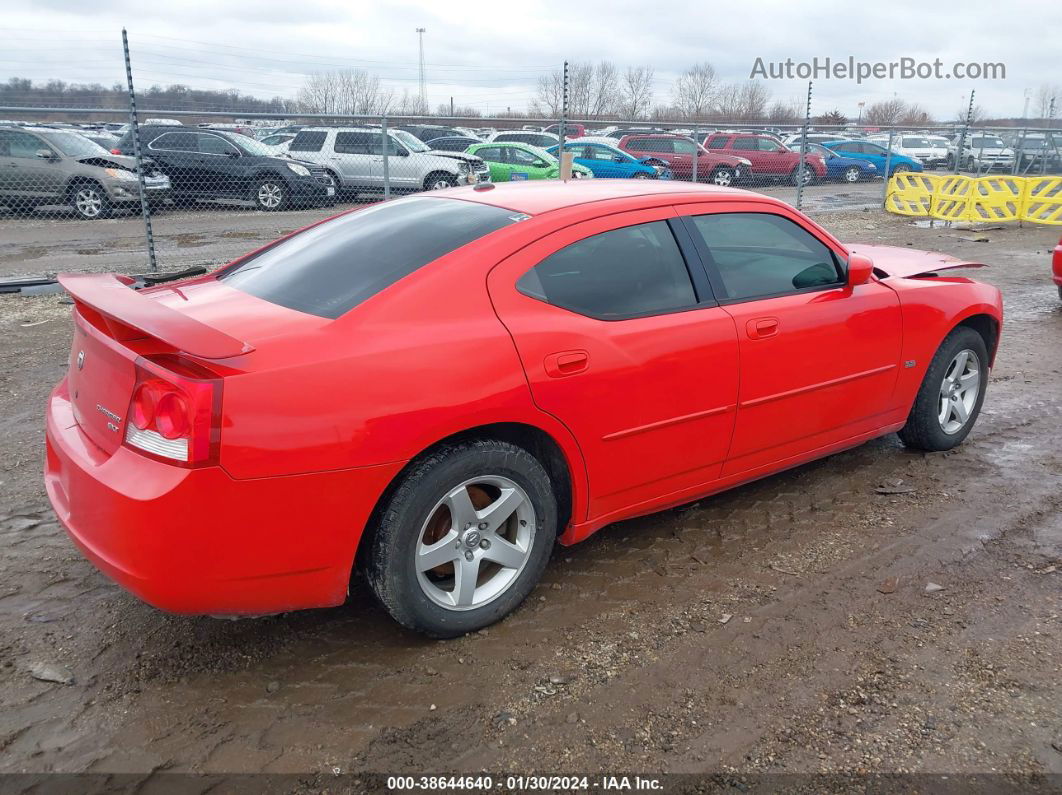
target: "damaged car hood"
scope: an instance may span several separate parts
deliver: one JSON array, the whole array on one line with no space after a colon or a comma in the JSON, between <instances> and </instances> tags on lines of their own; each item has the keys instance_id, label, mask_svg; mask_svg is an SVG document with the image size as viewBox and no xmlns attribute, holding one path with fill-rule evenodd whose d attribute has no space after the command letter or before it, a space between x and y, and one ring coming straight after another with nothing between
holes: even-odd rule
<instances>
[{"instance_id":1,"label":"damaged car hood","mask_svg":"<svg viewBox=\"0 0 1062 795\"><path fill-rule=\"evenodd\" d=\"M853 243L844 243L850 253L857 253L869 257L873 262L875 269L892 277L907 278L930 274L949 269L988 267L983 263L967 261L941 253L894 246Z\"/></svg>"}]
</instances>

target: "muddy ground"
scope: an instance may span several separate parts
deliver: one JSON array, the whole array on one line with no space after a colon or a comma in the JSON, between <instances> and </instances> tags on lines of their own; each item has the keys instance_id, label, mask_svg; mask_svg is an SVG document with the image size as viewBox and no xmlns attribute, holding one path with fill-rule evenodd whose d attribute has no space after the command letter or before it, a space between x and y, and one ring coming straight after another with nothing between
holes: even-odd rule
<instances>
[{"instance_id":1,"label":"muddy ground","mask_svg":"<svg viewBox=\"0 0 1062 795\"><path fill-rule=\"evenodd\" d=\"M1049 252L1060 230L1012 225L982 233L916 226L879 212L820 213L817 218L845 239L930 248L993 264L975 275L1004 289L1006 329L981 419L964 446L946 455L907 452L893 435L693 505L608 527L577 548L558 548L543 583L517 613L491 629L450 642L429 641L396 627L357 581L345 607L235 622L164 615L124 593L78 556L47 507L41 480L44 398L65 367L70 335L69 310L58 297L0 298L0 431L3 453L0 491L0 771L89 771L137 773L274 771L329 776L334 772L641 771L733 774L845 772L990 773L1050 786L1062 772L1062 310L1049 276Z\"/></svg>"}]
</instances>

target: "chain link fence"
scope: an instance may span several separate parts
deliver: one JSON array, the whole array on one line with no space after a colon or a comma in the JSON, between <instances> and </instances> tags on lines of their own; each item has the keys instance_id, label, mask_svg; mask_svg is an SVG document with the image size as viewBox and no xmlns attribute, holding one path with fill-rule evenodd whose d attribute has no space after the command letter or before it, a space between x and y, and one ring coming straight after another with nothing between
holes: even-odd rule
<instances>
[{"instance_id":1,"label":"chain link fence","mask_svg":"<svg viewBox=\"0 0 1062 795\"><path fill-rule=\"evenodd\" d=\"M345 207L413 193L489 181L614 179L675 180L766 191L804 209L882 205L887 175L911 170L942 173L1035 175L1062 174L1062 131L1042 128L991 128L962 124L916 129L810 125L757 127L744 123L647 122L462 118L243 114L151 110L132 123L128 109L0 107L0 225L23 217L84 222L113 217L144 226L145 268L173 269L189 262L157 253L150 221L161 216L193 232L198 214L206 210L294 214L285 226L298 227Z\"/></svg>"}]
</instances>

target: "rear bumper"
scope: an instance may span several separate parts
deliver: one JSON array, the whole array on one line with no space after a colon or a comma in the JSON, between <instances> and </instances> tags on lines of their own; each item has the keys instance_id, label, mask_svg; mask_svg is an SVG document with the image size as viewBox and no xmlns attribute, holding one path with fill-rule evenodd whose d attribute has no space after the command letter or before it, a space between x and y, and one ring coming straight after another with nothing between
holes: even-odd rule
<instances>
[{"instance_id":1,"label":"rear bumper","mask_svg":"<svg viewBox=\"0 0 1062 795\"><path fill-rule=\"evenodd\" d=\"M116 583L157 608L186 614L256 615L341 604L346 596L354 552L379 495L401 467L400 463L332 472L238 480L219 467L185 469L152 460L122 446L111 456L93 444L75 423L64 380L53 392L47 409L45 483L50 502L70 537L88 559Z\"/></svg>"}]
</instances>

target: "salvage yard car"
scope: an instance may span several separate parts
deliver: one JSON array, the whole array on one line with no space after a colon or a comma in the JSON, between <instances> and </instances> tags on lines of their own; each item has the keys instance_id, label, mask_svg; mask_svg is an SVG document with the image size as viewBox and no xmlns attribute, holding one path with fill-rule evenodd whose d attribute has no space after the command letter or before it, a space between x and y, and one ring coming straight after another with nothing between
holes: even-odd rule
<instances>
[{"instance_id":1,"label":"salvage yard car","mask_svg":"<svg viewBox=\"0 0 1062 795\"><path fill-rule=\"evenodd\" d=\"M806 146L806 152L817 154L822 158L826 168L825 180L838 180L851 183L874 178L879 175L877 167L868 161L842 155L820 144L809 142Z\"/></svg>"},{"instance_id":2,"label":"salvage yard car","mask_svg":"<svg viewBox=\"0 0 1062 795\"><path fill-rule=\"evenodd\" d=\"M671 173L667 166L652 158L636 158L612 145L593 139L577 139L565 143L564 150L572 153L574 163L589 169L595 177L649 179L671 179ZM555 146L545 150L556 158L559 146Z\"/></svg>"},{"instance_id":3,"label":"salvage yard car","mask_svg":"<svg viewBox=\"0 0 1062 795\"><path fill-rule=\"evenodd\" d=\"M15 210L31 211L41 206L62 204L71 206L79 217L88 220L108 218L116 207L140 208L140 187L134 158L110 153L78 132L36 127L0 128L0 204ZM146 160L144 184L149 203L155 207L161 206L171 195L170 178L158 172L152 160Z\"/></svg>"},{"instance_id":4,"label":"salvage yard car","mask_svg":"<svg viewBox=\"0 0 1062 795\"><path fill-rule=\"evenodd\" d=\"M470 146L467 151L486 162L490 170L490 179L494 182L506 182L524 180L558 179L560 175L560 162L554 155L530 145L521 143L511 142L507 143L481 143ZM573 163L571 176L576 179L593 177L593 172L584 166Z\"/></svg>"},{"instance_id":5,"label":"salvage yard car","mask_svg":"<svg viewBox=\"0 0 1062 795\"><path fill-rule=\"evenodd\" d=\"M748 175L755 179L786 180L795 185L801 181L806 185L826 177L827 171L821 156L813 153L804 154L802 161L800 151L794 151L771 136L734 133L719 133L708 136L703 143L707 150L716 154L723 154L745 158L751 163ZM806 165L801 169L802 162Z\"/></svg>"},{"instance_id":6,"label":"salvage yard car","mask_svg":"<svg viewBox=\"0 0 1062 795\"><path fill-rule=\"evenodd\" d=\"M325 170L341 192L381 191L385 184L384 151L384 134L381 128L350 127L346 128L305 127L300 131L285 149L290 156L308 161ZM488 180L488 168L481 159L461 152L436 151L408 131L394 128L386 133L388 161L387 180L395 191L415 191L441 189Z\"/></svg>"},{"instance_id":7,"label":"salvage yard car","mask_svg":"<svg viewBox=\"0 0 1062 795\"><path fill-rule=\"evenodd\" d=\"M748 159L717 152L710 152L685 136L665 134L632 134L620 136L616 144L618 148L635 156L648 165L662 165L667 167L676 179L689 181L693 180L693 165L696 157L698 182L708 182L722 187L726 187L747 179L751 163Z\"/></svg>"},{"instance_id":8,"label":"salvage yard car","mask_svg":"<svg viewBox=\"0 0 1062 795\"><path fill-rule=\"evenodd\" d=\"M592 180L469 186L377 204L317 223L198 278L146 288L115 274L64 274L59 280L73 299L74 333L67 372L48 399L44 480L51 503L75 544L106 575L154 606L186 614L254 615L342 604L356 564L387 611L404 625L439 638L483 628L514 610L539 581L556 542L573 545L610 523L680 505L894 432L912 449L943 452L963 442L979 415L1002 326L1001 296L997 288L943 271L973 265L937 253L845 243L779 199L744 191L676 181Z\"/></svg>"},{"instance_id":9,"label":"salvage yard car","mask_svg":"<svg viewBox=\"0 0 1062 795\"><path fill-rule=\"evenodd\" d=\"M179 204L189 204L202 200L249 200L261 211L277 211L286 209L293 205L316 206L335 203L335 188L327 172L308 163L277 156L273 150L250 137L227 131L192 128L179 125L142 125L140 132L143 151L172 182L174 200ZM132 156L134 150L133 133L127 132L113 152Z\"/></svg>"}]
</instances>

